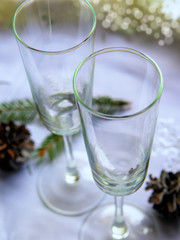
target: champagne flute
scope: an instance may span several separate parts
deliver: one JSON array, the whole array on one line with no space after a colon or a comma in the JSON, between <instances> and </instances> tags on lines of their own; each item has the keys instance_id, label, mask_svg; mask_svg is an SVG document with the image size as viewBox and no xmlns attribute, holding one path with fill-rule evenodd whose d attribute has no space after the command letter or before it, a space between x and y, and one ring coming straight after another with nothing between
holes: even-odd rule
<instances>
[{"instance_id":1,"label":"champagne flute","mask_svg":"<svg viewBox=\"0 0 180 240\"><path fill-rule=\"evenodd\" d=\"M156 239L158 234L152 218L140 209L130 205L125 205L123 215L123 201L122 197L136 192L142 185L147 173L153 139L158 113L158 108L161 95L163 88L163 80L161 72L156 63L148 56L136 50L125 48L108 48L96 52L87 57L80 63L75 72L73 80L73 86L82 125L84 139L94 180L99 188L104 192L115 197L115 204L107 204L94 210L88 217L81 228L79 238L82 240L87 240L138 239ZM116 105L116 111L109 107L102 111L97 108L93 99L102 96L107 96L114 100L122 99L130 102L130 108L123 111Z\"/></svg>"},{"instance_id":2,"label":"champagne flute","mask_svg":"<svg viewBox=\"0 0 180 240\"><path fill-rule=\"evenodd\" d=\"M79 62L86 56L93 52L95 30L96 26L96 16L94 10L87 0L29 0L22 3L16 11L13 20L13 28L30 85L32 94L41 120L49 131L55 134L63 136L66 153L66 159L61 159L53 164L48 165L42 172L39 177L38 184L38 192L41 199L48 208L57 213L70 216L80 215L96 207L102 199L102 194L93 182L90 170L83 153L73 156L72 145L72 135L77 133L81 130L78 112L76 107L72 85L72 80L74 71ZM78 165L81 172L77 169Z\"/></svg>"}]
</instances>

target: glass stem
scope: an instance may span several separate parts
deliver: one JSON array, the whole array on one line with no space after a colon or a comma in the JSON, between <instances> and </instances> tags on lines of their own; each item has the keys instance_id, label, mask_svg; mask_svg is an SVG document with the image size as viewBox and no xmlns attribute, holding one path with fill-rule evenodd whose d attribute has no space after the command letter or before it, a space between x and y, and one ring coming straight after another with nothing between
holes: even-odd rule
<instances>
[{"instance_id":1,"label":"glass stem","mask_svg":"<svg viewBox=\"0 0 180 240\"><path fill-rule=\"evenodd\" d=\"M115 204L115 215L113 223L111 227L111 237L114 239L125 239L128 235L128 230L124 220L123 209L123 197L116 197L114 198Z\"/></svg>"},{"instance_id":2,"label":"glass stem","mask_svg":"<svg viewBox=\"0 0 180 240\"><path fill-rule=\"evenodd\" d=\"M72 145L72 136L63 136L65 148L66 156L66 168L65 177L65 181L70 184L76 183L79 179L79 173L77 169L75 160L73 156Z\"/></svg>"}]
</instances>

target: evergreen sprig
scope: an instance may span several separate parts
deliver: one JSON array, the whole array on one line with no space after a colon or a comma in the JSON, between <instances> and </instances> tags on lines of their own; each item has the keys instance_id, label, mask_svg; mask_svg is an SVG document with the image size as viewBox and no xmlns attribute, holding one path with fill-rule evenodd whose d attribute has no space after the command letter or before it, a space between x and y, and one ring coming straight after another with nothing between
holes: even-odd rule
<instances>
[{"instance_id":1,"label":"evergreen sprig","mask_svg":"<svg viewBox=\"0 0 180 240\"><path fill-rule=\"evenodd\" d=\"M108 96L101 96L103 97L94 98L93 100L93 104L97 111L102 112L100 113L110 114L121 111L121 112L127 110L130 106L130 102L123 100L117 99L113 99Z\"/></svg>"},{"instance_id":2,"label":"evergreen sprig","mask_svg":"<svg viewBox=\"0 0 180 240\"><path fill-rule=\"evenodd\" d=\"M15 100L8 102L4 102L0 104L0 122L18 121L25 124L31 122L36 118L37 112L36 107L33 101L27 98L25 99ZM43 162L46 158L47 160L48 157L49 161L53 161L60 153L64 148L64 144L63 137L55 134L50 134L43 140L39 147L35 148L32 155L32 158L37 160L37 164ZM126 110L129 106L130 102L122 100L118 100L118 99L115 100L107 96L103 97L94 98L92 103L96 106L96 110L105 113L112 113L118 111L122 111Z\"/></svg>"},{"instance_id":3,"label":"evergreen sprig","mask_svg":"<svg viewBox=\"0 0 180 240\"><path fill-rule=\"evenodd\" d=\"M37 114L37 111L35 105L33 101L27 98L26 99L14 100L13 100L9 102L4 102L0 104L0 122L18 121L23 123L27 123L33 121Z\"/></svg>"},{"instance_id":4,"label":"evergreen sprig","mask_svg":"<svg viewBox=\"0 0 180 240\"><path fill-rule=\"evenodd\" d=\"M57 157L64 148L64 144L63 137L55 134L51 134L47 136L40 145L39 147L35 148L32 157L35 159L37 159L37 163L39 164L45 160L47 157L50 162L51 162Z\"/></svg>"}]
</instances>

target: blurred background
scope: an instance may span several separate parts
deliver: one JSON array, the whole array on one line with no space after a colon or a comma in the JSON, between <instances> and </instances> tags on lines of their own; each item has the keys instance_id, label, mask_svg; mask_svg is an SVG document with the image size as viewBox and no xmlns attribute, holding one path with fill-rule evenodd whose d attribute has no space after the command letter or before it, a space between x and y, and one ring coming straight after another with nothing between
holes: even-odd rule
<instances>
[{"instance_id":1,"label":"blurred background","mask_svg":"<svg viewBox=\"0 0 180 240\"><path fill-rule=\"evenodd\" d=\"M165 89L162 102L163 101L166 107L161 109L165 117L175 117L179 122L180 118L180 111L177 111L176 106L175 106L178 100L178 94L180 91L180 84L176 84L180 73L179 62L180 21L180 13L179 9L180 5L180 0L90 0L96 12L98 23L96 34L95 49L113 46L122 46L135 48L146 53L156 61L160 67L163 73L165 81ZM0 73L1 71L0 81L9 81L13 83L18 77L18 75L21 71L21 78L24 73L17 49L15 38L13 35L12 26L12 20L15 10L23 0L0 0ZM170 97L169 91L174 97ZM27 80L22 83L26 84ZM166 108L170 105L169 109Z\"/></svg>"}]
</instances>

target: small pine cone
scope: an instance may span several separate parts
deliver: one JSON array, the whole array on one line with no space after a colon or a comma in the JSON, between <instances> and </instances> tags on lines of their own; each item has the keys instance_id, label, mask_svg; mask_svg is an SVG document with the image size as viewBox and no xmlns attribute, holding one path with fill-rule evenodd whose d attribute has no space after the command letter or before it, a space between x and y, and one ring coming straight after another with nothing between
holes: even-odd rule
<instances>
[{"instance_id":1,"label":"small pine cone","mask_svg":"<svg viewBox=\"0 0 180 240\"><path fill-rule=\"evenodd\" d=\"M153 208L166 217L170 219L175 217L180 216L180 172L175 173L175 174L171 172L167 172L163 169L160 176L160 178L153 178L151 174L150 176L150 180L147 184L146 190L153 190L153 192L149 200L150 203L153 203Z\"/></svg>"},{"instance_id":2,"label":"small pine cone","mask_svg":"<svg viewBox=\"0 0 180 240\"><path fill-rule=\"evenodd\" d=\"M8 123L1 123L0 126L0 167L2 170L9 171L18 170L27 160L34 147L34 143L30 138L30 133L27 128L23 125L17 125L13 122L12 121Z\"/></svg>"}]
</instances>

